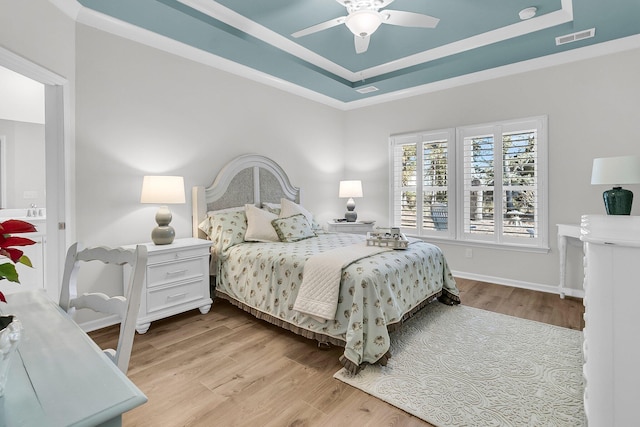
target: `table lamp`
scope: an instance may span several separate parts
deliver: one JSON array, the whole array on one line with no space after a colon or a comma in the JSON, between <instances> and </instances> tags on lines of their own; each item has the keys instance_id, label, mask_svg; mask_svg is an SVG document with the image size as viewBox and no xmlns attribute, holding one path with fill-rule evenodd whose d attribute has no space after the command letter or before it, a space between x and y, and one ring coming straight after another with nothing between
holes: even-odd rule
<instances>
[{"instance_id":1,"label":"table lamp","mask_svg":"<svg viewBox=\"0 0 640 427\"><path fill-rule=\"evenodd\" d=\"M348 180L344 181L340 181L339 190L339 198L348 198L347 205L346 203L347 211L345 214L345 218L347 222L355 222L357 218L357 214L355 211L355 202L352 198L363 197L362 185L360 180Z\"/></svg>"},{"instance_id":2,"label":"table lamp","mask_svg":"<svg viewBox=\"0 0 640 427\"><path fill-rule=\"evenodd\" d=\"M144 176L140 202L144 203L161 205L155 217L158 226L153 229L151 236L153 242L157 245L171 244L175 236L175 230L169 225L173 215L166 204L180 204L185 203L184 179L180 176Z\"/></svg>"},{"instance_id":3,"label":"table lamp","mask_svg":"<svg viewBox=\"0 0 640 427\"><path fill-rule=\"evenodd\" d=\"M603 192L603 197L607 215L630 215L634 193L621 187L622 184L636 184L640 183L640 157L634 156L623 156L619 157L597 158L593 160L593 164L591 184L596 185L614 185L612 189Z\"/></svg>"}]
</instances>

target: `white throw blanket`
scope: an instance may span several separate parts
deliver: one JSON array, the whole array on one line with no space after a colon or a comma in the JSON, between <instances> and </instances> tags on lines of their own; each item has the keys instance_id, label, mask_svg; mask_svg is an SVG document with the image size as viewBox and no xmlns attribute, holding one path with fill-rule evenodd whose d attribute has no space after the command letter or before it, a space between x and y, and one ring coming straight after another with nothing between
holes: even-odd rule
<instances>
[{"instance_id":1,"label":"white throw blanket","mask_svg":"<svg viewBox=\"0 0 640 427\"><path fill-rule=\"evenodd\" d=\"M365 242L345 247L333 249L310 257L304 265L303 278L299 291L294 304L294 310L312 316L320 321L333 320L337 309L342 272L343 268L354 262L381 252L394 250L388 247L372 246L367 246Z\"/></svg>"}]
</instances>

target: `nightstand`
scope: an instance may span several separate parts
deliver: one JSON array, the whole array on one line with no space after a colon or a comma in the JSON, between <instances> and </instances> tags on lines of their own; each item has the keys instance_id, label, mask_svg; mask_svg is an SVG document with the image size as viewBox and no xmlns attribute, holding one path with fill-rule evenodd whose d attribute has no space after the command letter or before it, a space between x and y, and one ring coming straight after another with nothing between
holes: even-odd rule
<instances>
[{"instance_id":1,"label":"nightstand","mask_svg":"<svg viewBox=\"0 0 640 427\"><path fill-rule=\"evenodd\" d=\"M333 232L349 233L358 234L365 234L368 232L372 232L374 227L375 223L350 222L345 222L327 221L327 230Z\"/></svg>"},{"instance_id":2,"label":"nightstand","mask_svg":"<svg viewBox=\"0 0 640 427\"><path fill-rule=\"evenodd\" d=\"M144 281L140 308L136 325L136 331L141 334L147 332L152 321L161 319L193 309L198 308L202 314L208 313L212 304L209 283L209 260L211 241L197 238L175 239L173 243L166 245L157 245L147 242L148 256L146 272ZM130 269L125 266L124 272L126 284Z\"/></svg>"}]
</instances>

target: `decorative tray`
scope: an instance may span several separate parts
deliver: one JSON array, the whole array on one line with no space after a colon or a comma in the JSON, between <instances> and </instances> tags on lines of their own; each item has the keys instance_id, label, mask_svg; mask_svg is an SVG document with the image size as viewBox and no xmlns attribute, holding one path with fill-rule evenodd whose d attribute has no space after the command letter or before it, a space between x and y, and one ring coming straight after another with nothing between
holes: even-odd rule
<instances>
[{"instance_id":1,"label":"decorative tray","mask_svg":"<svg viewBox=\"0 0 640 427\"><path fill-rule=\"evenodd\" d=\"M399 228L382 229L378 228L376 231L367 233L367 246L372 246L389 247L395 249L407 249L409 242L404 234L399 231Z\"/></svg>"}]
</instances>

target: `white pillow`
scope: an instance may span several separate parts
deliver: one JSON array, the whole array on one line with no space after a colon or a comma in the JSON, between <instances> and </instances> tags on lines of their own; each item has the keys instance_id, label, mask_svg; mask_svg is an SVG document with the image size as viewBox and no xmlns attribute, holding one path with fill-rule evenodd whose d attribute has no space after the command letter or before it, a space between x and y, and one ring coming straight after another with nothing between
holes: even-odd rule
<instances>
[{"instance_id":1,"label":"white pillow","mask_svg":"<svg viewBox=\"0 0 640 427\"><path fill-rule=\"evenodd\" d=\"M244 239L245 241L262 242L279 242L280 240L278 235L271 223L271 221L278 218L278 216L265 210L260 209L250 203L244 206L247 219L247 230Z\"/></svg>"},{"instance_id":2,"label":"white pillow","mask_svg":"<svg viewBox=\"0 0 640 427\"><path fill-rule=\"evenodd\" d=\"M313 224L313 214L300 205L293 202L287 199L283 198L281 200L281 208L279 218L285 218L293 216L297 214L301 214L305 216L309 224Z\"/></svg>"}]
</instances>

